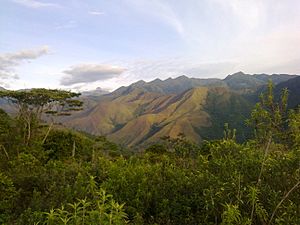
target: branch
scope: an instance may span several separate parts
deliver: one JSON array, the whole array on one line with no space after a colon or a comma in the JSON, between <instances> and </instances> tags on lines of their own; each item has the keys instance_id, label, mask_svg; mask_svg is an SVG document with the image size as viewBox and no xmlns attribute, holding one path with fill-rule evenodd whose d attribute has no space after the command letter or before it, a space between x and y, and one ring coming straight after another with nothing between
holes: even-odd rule
<instances>
[{"instance_id":1,"label":"branch","mask_svg":"<svg viewBox=\"0 0 300 225\"><path fill-rule=\"evenodd\" d=\"M54 123L52 122L49 127L45 136L43 139L41 144L43 145L45 142L51 130Z\"/></svg>"},{"instance_id":2,"label":"branch","mask_svg":"<svg viewBox=\"0 0 300 225\"><path fill-rule=\"evenodd\" d=\"M282 199L277 205L274 210L269 221L268 225L270 225L274 217L276 212L284 201L285 200L286 200L291 193L300 185L300 181L298 181L286 194Z\"/></svg>"},{"instance_id":3,"label":"branch","mask_svg":"<svg viewBox=\"0 0 300 225\"><path fill-rule=\"evenodd\" d=\"M3 145L0 145L0 146L3 150L8 160L9 160L9 156L8 153Z\"/></svg>"}]
</instances>

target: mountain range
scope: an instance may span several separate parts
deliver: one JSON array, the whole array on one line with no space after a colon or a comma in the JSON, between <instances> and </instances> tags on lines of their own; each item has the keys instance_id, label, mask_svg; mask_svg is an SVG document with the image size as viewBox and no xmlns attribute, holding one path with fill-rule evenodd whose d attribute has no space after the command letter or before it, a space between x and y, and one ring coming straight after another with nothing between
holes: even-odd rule
<instances>
[{"instance_id":1,"label":"mountain range","mask_svg":"<svg viewBox=\"0 0 300 225\"><path fill-rule=\"evenodd\" d=\"M137 146L141 147L159 141L162 137L167 136L174 138L183 135L188 139L194 142L199 143L207 139L217 139L223 137L224 124L228 123L230 127L237 129L237 139L241 141L249 138L251 130L245 126L245 121L250 115L251 110L259 98L260 93L264 91L269 80L273 81L275 95L278 99L283 88L289 88L289 108L296 108L300 103L300 76L284 74L256 74L252 75L239 72L228 76L224 79L211 78L207 79L189 78L185 76L163 80L157 79L150 82L139 81L126 87L121 87L110 93L99 88L95 90L83 92L80 98L84 103L84 110L75 113L71 116L62 118L60 122L69 127L95 135L102 135L119 144L126 146ZM11 107L5 100L0 99L0 107L11 113Z\"/></svg>"},{"instance_id":2,"label":"mountain range","mask_svg":"<svg viewBox=\"0 0 300 225\"><path fill-rule=\"evenodd\" d=\"M244 126L245 119L249 117L251 110L257 99L257 97L270 80L275 84L275 92L280 92L282 88L286 87L290 89L290 107L294 107L300 103L300 98L299 94L300 86L300 77L296 75L280 74L266 75L268 74L256 74L252 75L239 72L228 76L224 79L205 79L189 78L185 76L181 76L174 79L170 78L164 80L156 79L150 82L139 81L126 87L121 87L113 92L92 98L84 95L83 99L86 104L85 109L81 112L63 120L67 126L96 135L105 135L111 140L125 146L141 146L150 144L159 141L161 137L168 136L175 138L183 134L188 139L198 143L206 139L222 138L224 123L228 123L231 127L237 129L237 139L242 140L248 137L251 131Z\"/></svg>"}]
</instances>

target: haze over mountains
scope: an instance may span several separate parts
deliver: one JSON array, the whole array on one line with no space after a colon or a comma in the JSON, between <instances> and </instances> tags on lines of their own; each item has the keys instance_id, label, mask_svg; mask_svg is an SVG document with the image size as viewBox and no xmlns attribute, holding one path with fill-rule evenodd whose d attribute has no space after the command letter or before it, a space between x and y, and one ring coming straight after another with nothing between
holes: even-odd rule
<instances>
[{"instance_id":1,"label":"haze over mountains","mask_svg":"<svg viewBox=\"0 0 300 225\"><path fill-rule=\"evenodd\" d=\"M256 99L252 96L257 96L270 79L276 86L275 91L280 92L281 87L292 87L291 96L292 102L291 106L295 106L299 100L299 95L297 91L300 87L298 75L278 74L269 75L263 74L250 75L239 72L222 79L205 79L189 78L185 76L181 76L174 79L170 78L165 80L156 79L150 82L140 81L134 83L127 87L121 87L113 92L93 99L91 104L91 98L87 98L89 102L84 111L66 119L65 124L73 128L97 135L105 135L111 140L123 145L130 146L144 145L156 142L163 136L177 137L182 134L186 136L189 140L199 143L204 139L222 138L224 123L229 123L231 127L238 129L238 138L242 140L248 136L248 131L244 126L244 121L248 117Z\"/></svg>"}]
</instances>

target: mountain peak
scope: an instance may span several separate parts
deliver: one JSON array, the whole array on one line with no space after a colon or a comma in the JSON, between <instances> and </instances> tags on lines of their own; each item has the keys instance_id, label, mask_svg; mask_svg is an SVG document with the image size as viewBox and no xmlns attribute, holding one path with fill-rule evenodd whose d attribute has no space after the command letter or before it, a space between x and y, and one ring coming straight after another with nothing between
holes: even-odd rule
<instances>
[{"instance_id":1,"label":"mountain peak","mask_svg":"<svg viewBox=\"0 0 300 225\"><path fill-rule=\"evenodd\" d=\"M240 71L238 72L237 72L231 75L232 76L241 76L246 75L244 72Z\"/></svg>"},{"instance_id":2,"label":"mountain peak","mask_svg":"<svg viewBox=\"0 0 300 225\"><path fill-rule=\"evenodd\" d=\"M176 78L174 79L177 80L184 80L189 79L186 75L182 75Z\"/></svg>"},{"instance_id":3,"label":"mountain peak","mask_svg":"<svg viewBox=\"0 0 300 225\"><path fill-rule=\"evenodd\" d=\"M162 80L158 78L157 78L154 80L150 82L161 82Z\"/></svg>"},{"instance_id":4,"label":"mountain peak","mask_svg":"<svg viewBox=\"0 0 300 225\"><path fill-rule=\"evenodd\" d=\"M247 74L243 73L245 72L240 71L238 72L237 72L233 74L227 76L224 80L225 81L231 80L235 79L233 80L240 79L249 79L247 78L251 75Z\"/></svg>"},{"instance_id":5,"label":"mountain peak","mask_svg":"<svg viewBox=\"0 0 300 225\"><path fill-rule=\"evenodd\" d=\"M97 88L93 90L83 91L80 93L84 96L99 96L104 95L109 93L110 92L101 88L102 87L97 87Z\"/></svg>"},{"instance_id":6,"label":"mountain peak","mask_svg":"<svg viewBox=\"0 0 300 225\"><path fill-rule=\"evenodd\" d=\"M140 80L132 84L132 86L141 86L147 83L143 80Z\"/></svg>"}]
</instances>

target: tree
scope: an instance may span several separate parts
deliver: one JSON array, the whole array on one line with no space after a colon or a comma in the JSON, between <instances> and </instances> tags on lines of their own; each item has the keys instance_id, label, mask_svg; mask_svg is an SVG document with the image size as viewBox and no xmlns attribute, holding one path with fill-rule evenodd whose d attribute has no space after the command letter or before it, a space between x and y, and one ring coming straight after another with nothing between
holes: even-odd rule
<instances>
[{"instance_id":1,"label":"tree","mask_svg":"<svg viewBox=\"0 0 300 225\"><path fill-rule=\"evenodd\" d=\"M42 115L46 114L50 114L54 116L62 116L70 115L71 111L81 110L83 103L77 99L73 99L74 97L78 97L80 94L62 90L37 88L39 89L34 89L18 91L12 91L8 90L0 91L0 98L6 99L17 108L17 121L19 122L23 139L25 145L29 144L33 134L36 129L42 120ZM50 125L48 132L51 128ZM45 137L47 137L48 131Z\"/></svg>"}]
</instances>

